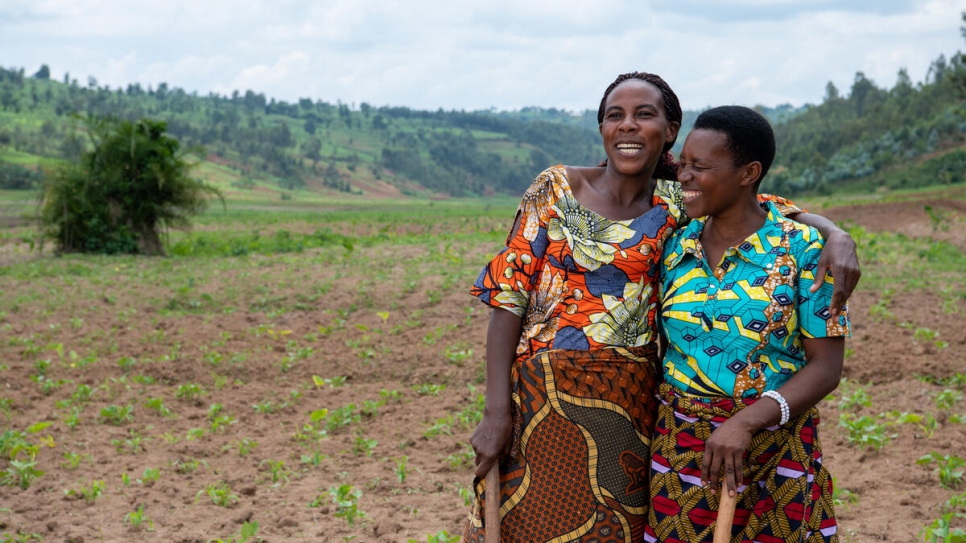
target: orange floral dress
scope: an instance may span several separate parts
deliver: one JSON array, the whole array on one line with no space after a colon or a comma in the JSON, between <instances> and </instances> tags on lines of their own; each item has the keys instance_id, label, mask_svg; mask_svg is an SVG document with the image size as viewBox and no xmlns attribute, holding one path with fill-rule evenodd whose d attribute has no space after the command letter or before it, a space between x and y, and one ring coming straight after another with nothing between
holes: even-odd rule
<instances>
[{"instance_id":1,"label":"orange floral dress","mask_svg":"<svg viewBox=\"0 0 966 543\"><path fill-rule=\"evenodd\" d=\"M684 217L677 183L657 181L651 209L635 219L612 221L582 206L573 196L564 166L555 166L541 173L522 199L518 212L520 225L507 241L507 245L483 270L471 292L485 303L517 314L525 321L512 370L515 432L513 454L501 464L501 501L502 541L642 541L647 512L649 444L656 410L655 389L659 379L654 324L662 244ZM482 481L477 481L477 497L463 540L482 543L486 530L482 517L485 496Z\"/></svg>"}]
</instances>

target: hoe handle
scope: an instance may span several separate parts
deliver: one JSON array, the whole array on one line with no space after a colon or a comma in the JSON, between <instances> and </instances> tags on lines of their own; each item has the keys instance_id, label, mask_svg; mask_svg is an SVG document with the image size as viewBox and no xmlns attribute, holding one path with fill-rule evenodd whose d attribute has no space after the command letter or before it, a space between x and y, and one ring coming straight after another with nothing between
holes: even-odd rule
<instances>
[{"instance_id":1,"label":"hoe handle","mask_svg":"<svg viewBox=\"0 0 966 543\"><path fill-rule=\"evenodd\" d=\"M485 535L485 543L500 543L501 539L500 522L500 470L498 462L494 462L487 474L485 480L485 515L484 517L486 530Z\"/></svg>"},{"instance_id":2,"label":"hoe handle","mask_svg":"<svg viewBox=\"0 0 966 543\"><path fill-rule=\"evenodd\" d=\"M718 512L714 534L713 543L729 543L731 539L731 531L736 507L737 495L731 496L724 484L721 485Z\"/></svg>"}]
</instances>

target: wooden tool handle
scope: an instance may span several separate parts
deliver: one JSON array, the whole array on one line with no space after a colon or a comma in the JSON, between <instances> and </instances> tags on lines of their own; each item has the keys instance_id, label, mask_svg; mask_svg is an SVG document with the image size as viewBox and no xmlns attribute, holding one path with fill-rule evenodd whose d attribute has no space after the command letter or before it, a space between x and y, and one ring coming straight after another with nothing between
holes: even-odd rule
<instances>
[{"instance_id":1,"label":"wooden tool handle","mask_svg":"<svg viewBox=\"0 0 966 543\"><path fill-rule=\"evenodd\" d=\"M713 539L713 543L729 543L731 539L731 534L737 499L737 493L732 497L727 489L725 484L721 484L720 495L718 511Z\"/></svg>"},{"instance_id":2,"label":"wooden tool handle","mask_svg":"<svg viewBox=\"0 0 966 543\"><path fill-rule=\"evenodd\" d=\"M494 462L487 474L485 480L485 512L484 516L485 526L485 543L500 543L501 539L500 498L500 470L498 462Z\"/></svg>"}]
</instances>

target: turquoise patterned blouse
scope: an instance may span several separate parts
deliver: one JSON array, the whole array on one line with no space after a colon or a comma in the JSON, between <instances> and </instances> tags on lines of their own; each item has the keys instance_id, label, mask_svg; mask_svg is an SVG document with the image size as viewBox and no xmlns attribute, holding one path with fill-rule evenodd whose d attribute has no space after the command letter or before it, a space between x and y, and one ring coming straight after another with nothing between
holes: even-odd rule
<instances>
[{"instance_id":1,"label":"turquoise patterned blouse","mask_svg":"<svg viewBox=\"0 0 966 543\"><path fill-rule=\"evenodd\" d=\"M699 397L758 397L764 391L777 389L807 363L801 339L851 335L847 311L835 317L828 311L833 289L831 274L826 276L822 287L814 293L809 292L823 244L820 234L814 229L783 217L773 203L768 203L768 216L763 226L739 245L728 249L717 269L706 261L700 239L706 219L695 219L666 242L659 291L662 304L659 321L669 345L663 361L665 381L687 395Z\"/></svg>"}]
</instances>

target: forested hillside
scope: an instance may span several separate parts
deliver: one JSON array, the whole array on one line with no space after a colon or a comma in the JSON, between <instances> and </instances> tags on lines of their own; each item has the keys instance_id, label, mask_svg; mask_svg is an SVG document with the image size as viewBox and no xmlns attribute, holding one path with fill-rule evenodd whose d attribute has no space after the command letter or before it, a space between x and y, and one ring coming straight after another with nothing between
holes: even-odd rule
<instances>
[{"instance_id":1,"label":"forested hillside","mask_svg":"<svg viewBox=\"0 0 966 543\"><path fill-rule=\"evenodd\" d=\"M84 86L68 76L54 82L46 65L30 76L21 68L0 70L0 188L31 188L55 160L76 158L89 145L83 131L83 117L104 116L133 120L146 117L167 122L168 130L186 146L198 145L205 161L199 175L232 191L269 190L283 193L302 188L321 193L351 193L371 196L520 194L537 172L554 163L593 165L603 157L596 128L596 109L576 114L552 108L529 107L518 111L423 111L400 107L343 104L305 98L290 104L250 91L202 96L163 84L145 88L136 82L114 90L90 78ZM966 69L962 53L937 57L923 82L914 82L902 69L893 88L881 88L860 72L845 94L829 82L823 102L815 106L759 108L775 124L779 153L764 189L782 194L827 193L842 189L897 188L963 182L966 169ZM698 112L686 111L684 135Z\"/></svg>"},{"instance_id":2,"label":"forested hillside","mask_svg":"<svg viewBox=\"0 0 966 543\"><path fill-rule=\"evenodd\" d=\"M144 88L136 82L118 90L99 85L92 77L84 87L68 77L62 82L50 80L46 65L29 78L22 69L0 69L0 160L29 168L50 163L48 159L73 159L87 146L79 116L108 116L131 120L146 117L167 122L168 130L186 146L203 145L207 161L222 166L234 187L245 189L264 183L292 190L302 187L349 192L464 195L523 191L536 173L554 162L596 163L602 156L596 131L561 121L506 116L488 112L418 111L403 107L374 107L362 102L358 107L303 98L296 103L279 102L248 90L228 96L190 94L162 83L156 88ZM26 170L8 166L2 168L9 188L25 185Z\"/></svg>"},{"instance_id":3,"label":"forested hillside","mask_svg":"<svg viewBox=\"0 0 966 543\"><path fill-rule=\"evenodd\" d=\"M933 62L923 83L913 83L905 69L899 71L896 84L890 89L879 88L861 72L856 74L848 94L844 95L830 82L822 104L811 107L777 125L778 154L767 190L782 193L818 192L827 194L843 188L908 188L933 184L963 183L966 169L966 70L962 54L956 53L949 61L942 54Z\"/></svg>"}]
</instances>

